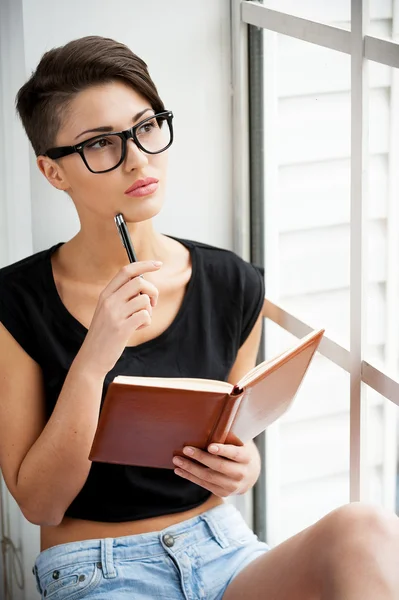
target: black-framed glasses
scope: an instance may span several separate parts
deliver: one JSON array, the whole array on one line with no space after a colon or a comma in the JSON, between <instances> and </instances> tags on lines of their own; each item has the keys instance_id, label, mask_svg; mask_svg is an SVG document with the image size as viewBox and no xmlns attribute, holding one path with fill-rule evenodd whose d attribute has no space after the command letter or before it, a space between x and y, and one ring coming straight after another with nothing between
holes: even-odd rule
<instances>
[{"instance_id":1,"label":"black-framed glasses","mask_svg":"<svg viewBox=\"0 0 399 600\"><path fill-rule=\"evenodd\" d=\"M127 140L132 139L138 148L148 154L160 154L169 148L173 141L173 128L172 123L173 115L172 111L163 111L147 118L130 128L124 131L100 134L74 146L57 147L50 149L44 154L50 158L57 159L75 153L79 153L89 171L93 173L105 173L117 168L125 160Z\"/></svg>"}]
</instances>

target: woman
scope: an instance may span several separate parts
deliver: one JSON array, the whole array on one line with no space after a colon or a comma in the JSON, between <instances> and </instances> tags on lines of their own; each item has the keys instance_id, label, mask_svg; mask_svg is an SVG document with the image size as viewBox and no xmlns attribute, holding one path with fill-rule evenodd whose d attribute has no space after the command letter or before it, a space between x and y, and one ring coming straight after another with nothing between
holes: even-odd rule
<instances>
[{"instance_id":1,"label":"woman","mask_svg":"<svg viewBox=\"0 0 399 600\"><path fill-rule=\"evenodd\" d=\"M254 365L259 344L264 290L259 271L230 252L158 234L150 221L161 209L165 187L168 148L172 142L172 114L166 110L143 62L122 44L101 37L86 37L45 53L36 71L18 93L17 109L37 156L37 165L52 186L69 194L80 218L80 230L72 239L0 270L0 464L7 485L27 519L41 526L41 552L33 569L42 598L58 600L126 598L255 599L388 599L399 598L399 519L358 504L341 508L273 550L257 540L225 497L251 489L259 474L259 457L253 442L243 446L219 445L206 451L188 447L174 471L90 463L88 457L106 387L117 374L203 377L236 381ZM129 265L115 228L114 215L124 214L140 261Z\"/></svg>"}]
</instances>

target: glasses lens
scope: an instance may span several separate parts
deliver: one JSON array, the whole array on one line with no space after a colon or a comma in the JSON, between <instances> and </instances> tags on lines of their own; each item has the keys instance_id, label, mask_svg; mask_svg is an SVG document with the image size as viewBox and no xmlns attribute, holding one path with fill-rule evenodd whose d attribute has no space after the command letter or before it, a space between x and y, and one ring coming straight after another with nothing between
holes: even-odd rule
<instances>
[{"instance_id":1,"label":"glasses lens","mask_svg":"<svg viewBox=\"0 0 399 600\"><path fill-rule=\"evenodd\" d=\"M166 117L160 117L158 116L143 123L136 131L136 135L139 142L144 150L151 153L157 153L162 151L170 144L171 134L169 123Z\"/></svg>"},{"instance_id":2,"label":"glasses lens","mask_svg":"<svg viewBox=\"0 0 399 600\"><path fill-rule=\"evenodd\" d=\"M84 146L83 151L86 161L92 171L97 172L103 172L114 168L120 162L122 155L122 140L119 136L112 134L108 134L97 138ZM171 139L171 130L167 117L155 116L141 124L136 131L137 139L144 151L151 153L157 153L161 152L169 146Z\"/></svg>"},{"instance_id":3,"label":"glasses lens","mask_svg":"<svg viewBox=\"0 0 399 600\"><path fill-rule=\"evenodd\" d=\"M119 163L122 155L122 141L120 137L116 135L110 134L97 139L85 145L83 150L85 158L90 168L95 172L100 172L105 171L114 167Z\"/></svg>"}]
</instances>

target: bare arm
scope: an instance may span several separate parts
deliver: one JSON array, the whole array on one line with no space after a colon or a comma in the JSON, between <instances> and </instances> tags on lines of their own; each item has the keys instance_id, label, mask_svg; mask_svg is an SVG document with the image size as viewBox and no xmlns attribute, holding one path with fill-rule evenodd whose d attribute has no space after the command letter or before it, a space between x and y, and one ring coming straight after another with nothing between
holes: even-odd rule
<instances>
[{"instance_id":1,"label":"bare arm","mask_svg":"<svg viewBox=\"0 0 399 600\"><path fill-rule=\"evenodd\" d=\"M262 330L262 326L264 315L262 311L248 337L242 345L238 352L237 356L229 375L228 382L234 385L256 365L256 360L259 349Z\"/></svg>"},{"instance_id":2,"label":"bare arm","mask_svg":"<svg viewBox=\"0 0 399 600\"><path fill-rule=\"evenodd\" d=\"M101 296L87 336L69 371L51 417L46 424L42 372L35 361L27 355L6 329L0 323L0 464L6 484L27 519L36 524L45 525L56 525L60 523L67 508L85 483L91 464L88 457L97 424L104 377L120 356L132 331L147 325L151 322L151 308L156 302L157 291L149 282L137 277L140 272L155 270L155 266L143 270L143 263L136 263L122 270L112 281Z\"/></svg>"},{"instance_id":3,"label":"bare arm","mask_svg":"<svg viewBox=\"0 0 399 600\"><path fill-rule=\"evenodd\" d=\"M234 385L238 381L250 370L255 366L257 355L259 350L265 305L256 323L247 339L238 351L237 358L229 375L228 382ZM244 491L250 489L256 482L259 476L260 470L260 458L258 450L254 442L250 440L246 445L250 452L252 457L250 470L247 487Z\"/></svg>"},{"instance_id":4,"label":"bare arm","mask_svg":"<svg viewBox=\"0 0 399 600\"><path fill-rule=\"evenodd\" d=\"M91 465L87 458L97 423L102 387L102 378L93 376L80 366L78 361L71 366L54 411L46 425L42 375L40 367L25 353L4 327L0 325L0 368L1 374L0 395L0 462L6 484L27 519L36 524L56 525L60 522L66 509L85 482Z\"/></svg>"}]
</instances>

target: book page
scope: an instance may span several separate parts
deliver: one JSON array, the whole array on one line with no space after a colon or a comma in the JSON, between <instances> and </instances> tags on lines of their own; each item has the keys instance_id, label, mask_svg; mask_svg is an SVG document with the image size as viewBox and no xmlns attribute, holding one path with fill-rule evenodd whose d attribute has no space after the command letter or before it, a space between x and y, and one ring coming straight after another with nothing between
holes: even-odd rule
<instances>
[{"instance_id":1,"label":"book page","mask_svg":"<svg viewBox=\"0 0 399 600\"><path fill-rule=\"evenodd\" d=\"M163 388L174 389L182 389L196 391L200 391L220 393L221 392L229 394L232 390L233 386L227 382L196 378L168 378L124 376L117 376L113 381L116 383L137 386L143 386Z\"/></svg>"},{"instance_id":2,"label":"book page","mask_svg":"<svg viewBox=\"0 0 399 600\"><path fill-rule=\"evenodd\" d=\"M273 369L277 365L281 365L289 361L299 353L304 350L310 345L318 345L319 342L324 333L324 330L318 330L312 332L298 341L295 345L278 355L270 359L259 364L246 374L237 384L238 387L242 389L247 386L257 381L258 378L268 371Z\"/></svg>"}]
</instances>

